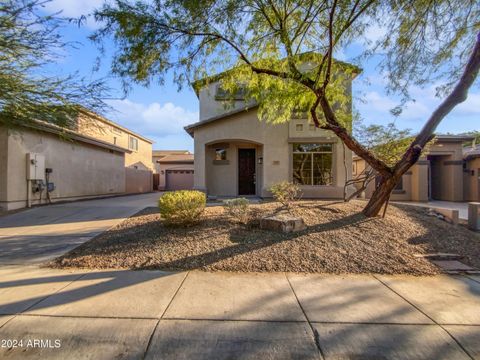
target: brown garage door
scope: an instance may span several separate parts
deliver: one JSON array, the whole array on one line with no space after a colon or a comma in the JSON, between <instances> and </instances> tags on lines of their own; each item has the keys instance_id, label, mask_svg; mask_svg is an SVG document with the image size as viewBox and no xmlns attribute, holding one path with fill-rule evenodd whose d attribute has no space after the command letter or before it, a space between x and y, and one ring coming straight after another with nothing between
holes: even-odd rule
<instances>
[{"instance_id":1,"label":"brown garage door","mask_svg":"<svg viewBox=\"0 0 480 360\"><path fill-rule=\"evenodd\" d=\"M166 190L169 191L178 190L193 189L194 170L166 170Z\"/></svg>"}]
</instances>

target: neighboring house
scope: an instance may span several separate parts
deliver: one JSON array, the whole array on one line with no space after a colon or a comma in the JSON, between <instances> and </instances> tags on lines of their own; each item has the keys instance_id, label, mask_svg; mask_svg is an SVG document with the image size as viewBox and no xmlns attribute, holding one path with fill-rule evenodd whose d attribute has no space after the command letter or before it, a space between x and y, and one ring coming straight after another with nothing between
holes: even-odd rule
<instances>
[{"instance_id":1,"label":"neighboring house","mask_svg":"<svg viewBox=\"0 0 480 360\"><path fill-rule=\"evenodd\" d=\"M480 145L475 145L463 148L464 162L464 200L469 201L480 202Z\"/></svg>"},{"instance_id":2,"label":"neighboring house","mask_svg":"<svg viewBox=\"0 0 480 360\"><path fill-rule=\"evenodd\" d=\"M86 122L79 121L77 130L67 130L54 125L39 121L33 121L30 125L12 130L0 126L0 210L10 210L25 207L29 204L34 205L60 201L66 201L123 194L127 192L144 192L152 190L151 141L140 136L103 118L97 117L91 124L96 130L85 130ZM132 139L137 139L137 145Z\"/></svg>"},{"instance_id":3,"label":"neighboring house","mask_svg":"<svg viewBox=\"0 0 480 360\"><path fill-rule=\"evenodd\" d=\"M29 201L32 205L48 203L48 195L52 201L67 201L102 196L121 194L125 192L125 156L129 150L92 137L71 132L66 133L62 128L39 122L35 125L14 130L10 130L0 126L0 210L11 210L26 207ZM48 192L45 186L47 181L54 184L55 190ZM61 138L60 133L69 136L68 140Z\"/></svg>"},{"instance_id":4,"label":"neighboring house","mask_svg":"<svg viewBox=\"0 0 480 360\"><path fill-rule=\"evenodd\" d=\"M194 155L186 150L154 150L152 156L155 167L155 172L154 177L155 181L154 188L156 190L165 191L191 189L193 188L194 176Z\"/></svg>"},{"instance_id":5,"label":"neighboring house","mask_svg":"<svg viewBox=\"0 0 480 360\"><path fill-rule=\"evenodd\" d=\"M194 139L195 168L194 173L194 188L204 191L210 196L256 196L267 197L271 196L269 189L272 184L282 181L293 181L299 184L305 198L342 198L345 180L351 177L352 152L344 147L338 137L332 132L316 128L305 118L293 119L286 123L272 124L259 121L256 104L246 104L240 93L235 95L234 103L225 99L225 94L218 81L212 80L207 83L203 81L197 82L194 87L200 102L200 117L198 122L184 128ZM345 90L351 98L351 80L346 85ZM216 79L222 78L220 74Z\"/></svg>"},{"instance_id":6,"label":"neighboring house","mask_svg":"<svg viewBox=\"0 0 480 360\"><path fill-rule=\"evenodd\" d=\"M465 201L464 188L464 176L463 143L466 141L472 141L472 137L460 135L436 135L436 141L429 148L427 153L422 155L415 165L408 171L404 174L391 195L391 200L398 201L414 201L425 202L431 200L457 201ZM358 156L354 156L352 173L354 178L360 176L364 170L366 165L365 161ZM370 199L376 185L374 180L367 187L364 196Z\"/></svg>"},{"instance_id":7,"label":"neighboring house","mask_svg":"<svg viewBox=\"0 0 480 360\"><path fill-rule=\"evenodd\" d=\"M152 160L152 141L132 131L96 114L89 114L88 118L84 116L80 116L77 122L77 127L76 131L81 134L87 135L109 143L129 150L125 155L125 177L126 175L125 190L126 193L139 193L153 191L153 176L154 166Z\"/></svg>"}]
</instances>

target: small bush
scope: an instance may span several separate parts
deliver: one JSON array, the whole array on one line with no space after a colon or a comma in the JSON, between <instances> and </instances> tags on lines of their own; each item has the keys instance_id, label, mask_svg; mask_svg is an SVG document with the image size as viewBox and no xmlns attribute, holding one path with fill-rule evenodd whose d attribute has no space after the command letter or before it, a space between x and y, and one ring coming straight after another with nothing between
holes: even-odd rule
<instances>
[{"instance_id":1,"label":"small bush","mask_svg":"<svg viewBox=\"0 0 480 360\"><path fill-rule=\"evenodd\" d=\"M288 208L292 203L300 198L300 189L298 185L294 183L286 181L283 181L272 185L269 189L273 196L274 200L280 202L284 206Z\"/></svg>"},{"instance_id":2,"label":"small bush","mask_svg":"<svg viewBox=\"0 0 480 360\"><path fill-rule=\"evenodd\" d=\"M167 224L172 225L190 225L198 221L204 211L206 204L206 196L203 192L190 190L179 190L181 191L168 192L159 198L159 203L160 214Z\"/></svg>"},{"instance_id":3,"label":"small bush","mask_svg":"<svg viewBox=\"0 0 480 360\"><path fill-rule=\"evenodd\" d=\"M224 200L223 203L224 208L228 215L240 221L241 223L246 224L249 220L250 211L249 210L249 201L244 198L235 198L237 199Z\"/></svg>"}]
</instances>

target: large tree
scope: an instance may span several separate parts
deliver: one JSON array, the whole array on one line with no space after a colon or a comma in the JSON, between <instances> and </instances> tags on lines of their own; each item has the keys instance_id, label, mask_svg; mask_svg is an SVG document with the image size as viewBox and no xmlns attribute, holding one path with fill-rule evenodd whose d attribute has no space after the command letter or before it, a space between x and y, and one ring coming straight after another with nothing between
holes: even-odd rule
<instances>
[{"instance_id":1,"label":"large tree","mask_svg":"<svg viewBox=\"0 0 480 360\"><path fill-rule=\"evenodd\" d=\"M308 109L308 115L317 127L334 132L348 148L364 159L382 177L379 185L364 210L366 216L375 216L386 202L400 177L416 162L442 119L458 104L466 99L467 93L477 76L480 64L480 2L473 0L253 0L140 0L136 1L116 0L96 11L95 16L104 25L92 38L100 42L104 36L112 36L118 48L112 66L113 72L121 76L127 84L131 81L147 85L154 79L162 84L168 71L173 71L177 83L190 82L222 70L231 69L222 80L222 86L233 92L239 84L246 89L246 96L258 102L260 119L272 122L288 121L296 111ZM351 132L350 101L345 95L344 86L359 69L335 60L333 54L355 41L368 41L366 29L373 28L386 29L386 34L375 46L374 50L384 54L381 65L388 76L390 90L402 92L404 99L408 100L408 87L413 84L421 85L433 80L445 79L443 91L445 99L426 121L421 131L415 136L399 161L393 164L385 162L355 139Z\"/></svg>"},{"instance_id":2,"label":"large tree","mask_svg":"<svg viewBox=\"0 0 480 360\"><path fill-rule=\"evenodd\" d=\"M48 0L1 0L0 5L0 125L12 127L29 124L34 120L40 120L63 127L70 127L74 126L76 116L79 111L101 111L106 108L103 98L108 90L102 80L93 81L87 81L74 74L59 76L56 68L52 66L56 61L60 60L64 52L71 44L66 43L60 35L59 29L68 20L60 18L60 14L46 15L43 7Z\"/></svg>"}]
</instances>

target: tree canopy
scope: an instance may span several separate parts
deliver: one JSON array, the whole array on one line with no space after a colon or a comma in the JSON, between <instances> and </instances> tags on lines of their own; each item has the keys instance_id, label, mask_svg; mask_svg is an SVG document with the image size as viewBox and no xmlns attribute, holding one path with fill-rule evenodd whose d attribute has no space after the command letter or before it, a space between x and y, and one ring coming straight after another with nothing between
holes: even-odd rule
<instances>
[{"instance_id":1,"label":"tree canopy","mask_svg":"<svg viewBox=\"0 0 480 360\"><path fill-rule=\"evenodd\" d=\"M269 0L136 0L114 0L95 12L95 16L104 26L91 37L100 44L104 37L112 37L117 47L111 70L125 80L126 89L131 81L147 85L153 80L163 83L167 72L173 72L175 80L179 85L207 77L212 74L231 69L221 85L233 92L238 85L245 87L247 96L260 101L259 117L270 122L288 121L299 108L306 108L308 116L317 127L333 131L345 144L381 175L382 180L364 212L368 216L376 215L399 179L417 160L441 120L457 105L465 99L478 74L480 64L480 2L473 0ZM445 99L426 121L424 127L411 141L400 160L393 164L386 163L352 136L350 129L349 99L344 90L355 69L335 60L334 53L356 42L369 42L367 29L386 29L380 40L362 54L384 53L382 65L388 76L390 90L401 92L407 99L409 85L443 80Z\"/></svg>"},{"instance_id":2,"label":"tree canopy","mask_svg":"<svg viewBox=\"0 0 480 360\"><path fill-rule=\"evenodd\" d=\"M71 127L76 115L80 109L86 109L90 111L100 111L106 108L102 99L108 89L101 80L90 82L86 81L75 74L63 77L45 71L47 65L60 59L62 51L69 45L64 42L59 34L58 30L64 21L57 14L49 15L42 14L42 7L46 1L40 0L3 0L0 5L0 123L9 127L27 124L33 120L41 120L64 127Z\"/></svg>"}]
</instances>

